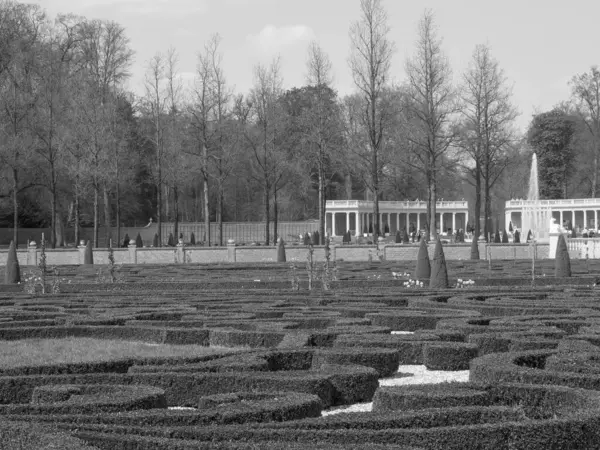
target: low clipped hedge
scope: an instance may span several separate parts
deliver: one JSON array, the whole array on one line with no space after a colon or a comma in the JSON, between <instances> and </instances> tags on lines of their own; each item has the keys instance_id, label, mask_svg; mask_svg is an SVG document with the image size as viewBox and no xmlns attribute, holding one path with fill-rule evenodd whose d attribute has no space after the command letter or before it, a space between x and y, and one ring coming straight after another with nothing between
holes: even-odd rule
<instances>
[{"instance_id":1,"label":"low clipped hedge","mask_svg":"<svg viewBox=\"0 0 600 450\"><path fill-rule=\"evenodd\" d=\"M484 390L480 390L464 383L445 383L441 384L431 384L381 387L377 390L373 399L373 412L387 412L401 410L413 410L429 408L441 408L471 406L486 406L490 404L490 395Z\"/></svg>"},{"instance_id":2,"label":"low clipped hedge","mask_svg":"<svg viewBox=\"0 0 600 450\"><path fill-rule=\"evenodd\" d=\"M333 344L334 348L363 347L367 348L374 347L388 348L396 350L398 357L398 364L423 364L423 349L428 343L441 341L438 335L427 333L417 333L413 334L365 335L340 335Z\"/></svg>"},{"instance_id":3,"label":"low clipped hedge","mask_svg":"<svg viewBox=\"0 0 600 450\"><path fill-rule=\"evenodd\" d=\"M320 349L316 350L312 359L312 364L313 370L318 370L322 365L331 364L342 365L346 364L368 366L378 371L380 377L386 377L392 375L397 372L399 363L398 352L393 349L389 349L372 347L363 348L359 347L355 347L350 349L344 348Z\"/></svg>"},{"instance_id":4,"label":"low clipped hedge","mask_svg":"<svg viewBox=\"0 0 600 450\"><path fill-rule=\"evenodd\" d=\"M429 343L424 347L423 354L423 364L430 370L446 370L451 371L464 370L468 370L470 361L478 356L478 347L474 344L455 342L441 342L439 343Z\"/></svg>"},{"instance_id":5,"label":"low clipped hedge","mask_svg":"<svg viewBox=\"0 0 600 450\"><path fill-rule=\"evenodd\" d=\"M420 411L395 411L391 413L357 413L280 423L251 424L241 425L140 428L112 425L77 424L78 436L84 437L86 433L111 433L197 441L198 448L209 443L214 446L247 443L259 445L265 442L280 442L283 449L286 442L313 448L318 446L395 445L400 442L407 446L416 445L430 450L497 449L526 449L530 450L565 449L596 449L600 440L600 393L557 386L543 386L503 383L498 385L480 386L487 392L491 406L473 406L427 409Z\"/></svg>"},{"instance_id":6,"label":"low clipped hedge","mask_svg":"<svg viewBox=\"0 0 600 450\"><path fill-rule=\"evenodd\" d=\"M74 437L68 432L58 430L48 424L34 424L27 422L0 420L0 448L6 449L41 450L57 449L66 450L92 450L97 448L85 440Z\"/></svg>"},{"instance_id":7,"label":"low clipped hedge","mask_svg":"<svg viewBox=\"0 0 600 450\"><path fill-rule=\"evenodd\" d=\"M114 339L133 340L152 343L175 344L186 344L209 345L209 329L192 329L145 327L115 326L99 326L77 325L71 326L25 327L21 328L0 328L0 340L14 340L38 338L43 339L52 338L83 337L103 339Z\"/></svg>"},{"instance_id":8,"label":"low clipped hedge","mask_svg":"<svg viewBox=\"0 0 600 450\"><path fill-rule=\"evenodd\" d=\"M285 334L281 332L257 331L244 331L231 328L227 329L209 329L209 344L212 346L237 347L249 347L253 348L276 347L283 339Z\"/></svg>"}]
</instances>

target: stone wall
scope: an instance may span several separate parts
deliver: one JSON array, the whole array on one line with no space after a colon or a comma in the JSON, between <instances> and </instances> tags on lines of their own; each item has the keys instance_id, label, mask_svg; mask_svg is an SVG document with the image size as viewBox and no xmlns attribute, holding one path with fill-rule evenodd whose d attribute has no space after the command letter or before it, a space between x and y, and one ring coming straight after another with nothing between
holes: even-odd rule
<instances>
[{"instance_id":1,"label":"stone wall","mask_svg":"<svg viewBox=\"0 0 600 450\"><path fill-rule=\"evenodd\" d=\"M223 247L174 247L113 249L115 264L172 264L176 263L275 262L277 257L277 250L275 246L241 246L230 245ZM494 260L531 259L532 247L527 244L491 244L479 243L480 259L485 260L490 257ZM347 261L367 261L370 254L374 261L377 257L377 247L373 245L339 245L331 247L331 259ZM47 266L81 264L83 260L83 247L75 249L46 249ZM381 251L385 260L416 260L419 244L389 244L381 247ZM447 260L469 260L471 244L446 244L443 249ZM40 249L31 248L17 251L20 265L38 265ZM286 246L286 258L288 262L305 262L307 258L307 249L303 246ZM108 250L104 248L94 249L94 264L108 264ZM549 255L549 244L537 244L536 249L538 259L547 259ZM320 262L325 261L325 251L323 246L314 246L313 261ZM7 250L1 250L0 255L0 267L6 264ZM581 252L570 250L570 255L572 259L581 258ZM428 247L429 255L432 259L435 246L432 242Z\"/></svg>"}]
</instances>

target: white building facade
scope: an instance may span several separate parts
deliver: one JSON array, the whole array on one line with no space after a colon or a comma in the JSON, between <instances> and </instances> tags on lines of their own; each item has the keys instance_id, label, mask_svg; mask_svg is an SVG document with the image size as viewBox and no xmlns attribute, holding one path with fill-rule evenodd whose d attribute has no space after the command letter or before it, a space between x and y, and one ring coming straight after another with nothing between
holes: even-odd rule
<instances>
[{"instance_id":1,"label":"white building facade","mask_svg":"<svg viewBox=\"0 0 600 450\"><path fill-rule=\"evenodd\" d=\"M373 232L375 225L373 214L373 201L361 200L326 200L326 231L329 236L341 236L349 230L353 236L359 236ZM425 230L427 213L427 201L379 201L379 210L380 222L383 233L387 224L390 234L394 234L405 227L408 232L413 224L415 230ZM437 201L436 206L436 226L441 233L450 230L454 232L459 229L466 230L469 209L467 201Z\"/></svg>"},{"instance_id":2,"label":"white building facade","mask_svg":"<svg viewBox=\"0 0 600 450\"><path fill-rule=\"evenodd\" d=\"M578 199L539 200L535 201L527 200L510 200L505 203L505 222L507 230L511 221L514 228L522 229L522 225L523 211L529 208L540 207L549 209L553 218L556 219L556 223L564 227L569 225L577 230L588 229L598 230L598 219L600 208L600 199L596 198L584 198Z\"/></svg>"}]
</instances>

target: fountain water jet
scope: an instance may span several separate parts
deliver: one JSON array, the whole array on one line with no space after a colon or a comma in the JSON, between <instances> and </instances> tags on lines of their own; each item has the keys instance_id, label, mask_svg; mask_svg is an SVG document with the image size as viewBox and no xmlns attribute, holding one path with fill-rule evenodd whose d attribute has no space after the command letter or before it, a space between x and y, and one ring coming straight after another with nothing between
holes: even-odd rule
<instances>
[{"instance_id":1,"label":"fountain water jet","mask_svg":"<svg viewBox=\"0 0 600 450\"><path fill-rule=\"evenodd\" d=\"M546 242L549 238L549 224L551 223L552 213L550 207L541 205L539 197L538 168L537 157L535 152L532 157L532 161L527 198L522 207L522 229L523 237L526 237L528 232L531 231L534 240L538 242Z\"/></svg>"}]
</instances>

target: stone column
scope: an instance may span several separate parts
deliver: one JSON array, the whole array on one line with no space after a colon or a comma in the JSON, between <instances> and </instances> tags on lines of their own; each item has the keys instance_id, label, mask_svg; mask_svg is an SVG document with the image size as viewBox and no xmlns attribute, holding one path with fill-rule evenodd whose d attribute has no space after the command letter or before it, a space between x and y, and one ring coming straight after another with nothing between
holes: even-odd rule
<instances>
[{"instance_id":1,"label":"stone column","mask_svg":"<svg viewBox=\"0 0 600 450\"><path fill-rule=\"evenodd\" d=\"M236 251L235 242L232 238L227 241L227 256L228 262L236 262Z\"/></svg>"},{"instance_id":2,"label":"stone column","mask_svg":"<svg viewBox=\"0 0 600 450\"><path fill-rule=\"evenodd\" d=\"M572 217L571 215L572 219L571 222L573 228L575 228L576 225L575 220L575 210L573 210L571 211Z\"/></svg>"},{"instance_id":3,"label":"stone column","mask_svg":"<svg viewBox=\"0 0 600 450\"><path fill-rule=\"evenodd\" d=\"M452 213L452 232L454 233L456 230L456 213Z\"/></svg>"},{"instance_id":4,"label":"stone column","mask_svg":"<svg viewBox=\"0 0 600 450\"><path fill-rule=\"evenodd\" d=\"M362 230L360 226L360 222L359 218L360 214L358 211L356 211L355 216L355 234L356 236L360 236L362 232Z\"/></svg>"},{"instance_id":5,"label":"stone column","mask_svg":"<svg viewBox=\"0 0 600 450\"><path fill-rule=\"evenodd\" d=\"M583 228L586 229L587 229L587 211L585 208L583 211Z\"/></svg>"},{"instance_id":6,"label":"stone column","mask_svg":"<svg viewBox=\"0 0 600 450\"><path fill-rule=\"evenodd\" d=\"M350 212L346 212L346 229L344 230L344 234L351 228L350 225Z\"/></svg>"},{"instance_id":7,"label":"stone column","mask_svg":"<svg viewBox=\"0 0 600 450\"><path fill-rule=\"evenodd\" d=\"M406 214L406 230L408 234L410 227L410 214L408 211Z\"/></svg>"},{"instance_id":8,"label":"stone column","mask_svg":"<svg viewBox=\"0 0 600 450\"><path fill-rule=\"evenodd\" d=\"M511 221L512 215L512 213L510 212L506 212L505 217L505 229L508 233L509 229L509 225ZM514 229L514 226L513 227Z\"/></svg>"},{"instance_id":9,"label":"stone column","mask_svg":"<svg viewBox=\"0 0 600 450\"><path fill-rule=\"evenodd\" d=\"M331 237L335 237L336 235L336 212L332 213L332 227L331 231L332 235Z\"/></svg>"},{"instance_id":10,"label":"stone column","mask_svg":"<svg viewBox=\"0 0 600 450\"><path fill-rule=\"evenodd\" d=\"M137 264L137 250L136 243L134 239L130 239L128 247L129 257L129 262L132 264Z\"/></svg>"},{"instance_id":11,"label":"stone column","mask_svg":"<svg viewBox=\"0 0 600 450\"><path fill-rule=\"evenodd\" d=\"M563 212L561 209L559 212L559 218L560 222L559 224L562 229L564 221L563 218Z\"/></svg>"},{"instance_id":12,"label":"stone column","mask_svg":"<svg viewBox=\"0 0 600 450\"><path fill-rule=\"evenodd\" d=\"M84 258L86 245L84 240L80 240L80 242L78 246L77 247L79 254L79 264L84 264Z\"/></svg>"},{"instance_id":13,"label":"stone column","mask_svg":"<svg viewBox=\"0 0 600 450\"><path fill-rule=\"evenodd\" d=\"M27 252L27 265L30 266L36 266L38 265L37 256L37 245L35 241L31 241L28 245Z\"/></svg>"},{"instance_id":14,"label":"stone column","mask_svg":"<svg viewBox=\"0 0 600 450\"><path fill-rule=\"evenodd\" d=\"M417 236L421 228L420 223L420 212L417 212Z\"/></svg>"},{"instance_id":15,"label":"stone column","mask_svg":"<svg viewBox=\"0 0 600 450\"><path fill-rule=\"evenodd\" d=\"M598 229L598 211L596 210L594 210L594 229Z\"/></svg>"}]
</instances>

